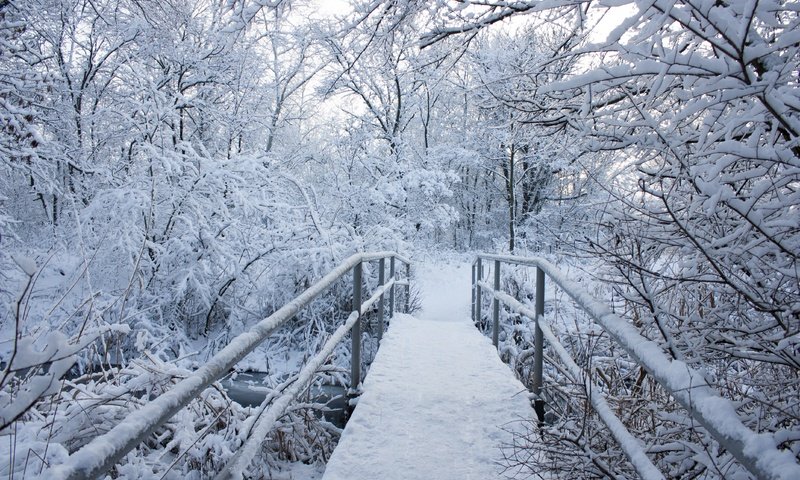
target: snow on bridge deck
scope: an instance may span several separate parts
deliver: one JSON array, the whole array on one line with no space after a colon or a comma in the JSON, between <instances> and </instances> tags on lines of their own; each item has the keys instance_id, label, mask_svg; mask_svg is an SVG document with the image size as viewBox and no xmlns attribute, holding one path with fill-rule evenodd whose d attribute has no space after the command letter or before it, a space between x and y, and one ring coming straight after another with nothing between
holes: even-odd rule
<instances>
[{"instance_id":1,"label":"snow on bridge deck","mask_svg":"<svg viewBox=\"0 0 800 480\"><path fill-rule=\"evenodd\" d=\"M395 316L364 383L364 392L327 466L323 480L424 479L484 479L503 478L503 446L513 442L510 430L521 431L534 416L525 388L499 358L489 339L480 334L469 320L469 270L463 264L446 269L437 264L436 268L419 268L417 275L423 297L423 311L419 318L400 314Z\"/></svg>"}]
</instances>

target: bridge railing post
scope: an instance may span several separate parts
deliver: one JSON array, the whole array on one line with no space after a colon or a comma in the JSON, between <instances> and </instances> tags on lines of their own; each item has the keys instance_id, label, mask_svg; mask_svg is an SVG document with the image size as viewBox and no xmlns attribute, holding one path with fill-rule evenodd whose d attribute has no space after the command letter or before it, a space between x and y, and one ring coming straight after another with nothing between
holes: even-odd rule
<instances>
[{"instance_id":1,"label":"bridge railing post","mask_svg":"<svg viewBox=\"0 0 800 480\"><path fill-rule=\"evenodd\" d=\"M476 284L477 280L476 275L476 263L472 263L471 274L472 281L471 286L471 316L473 323L477 323L475 312L476 312Z\"/></svg>"},{"instance_id":2,"label":"bridge railing post","mask_svg":"<svg viewBox=\"0 0 800 480\"><path fill-rule=\"evenodd\" d=\"M497 348L499 348L499 316L500 302L498 298L494 296L493 303L493 324L492 339L493 345ZM494 265L494 283L493 287L495 291L500 291L500 273L501 263L499 260L495 260Z\"/></svg>"},{"instance_id":3,"label":"bridge railing post","mask_svg":"<svg viewBox=\"0 0 800 480\"><path fill-rule=\"evenodd\" d=\"M351 393L356 394L360 383L361 369L361 312L360 312L362 301L362 276L363 262L358 262L353 268L353 291L352 310L358 312L359 318L355 323L351 331L352 341L351 366Z\"/></svg>"},{"instance_id":4,"label":"bridge railing post","mask_svg":"<svg viewBox=\"0 0 800 480\"><path fill-rule=\"evenodd\" d=\"M476 271L478 282L476 282L475 294L476 298L475 305L475 321L476 325L480 326L481 321L482 293L482 289L479 283L482 279L483 275L482 260L479 256L477 262L477 271Z\"/></svg>"},{"instance_id":5,"label":"bridge railing post","mask_svg":"<svg viewBox=\"0 0 800 480\"><path fill-rule=\"evenodd\" d=\"M389 318L393 317L395 310L395 285L393 284L390 290L389 297ZM389 278L396 280L395 271L396 259L393 255L390 259L390 265Z\"/></svg>"},{"instance_id":6,"label":"bridge railing post","mask_svg":"<svg viewBox=\"0 0 800 480\"><path fill-rule=\"evenodd\" d=\"M406 272L405 299L405 313L409 313L410 309L410 286L411 268L411 264L406 264L406 269L405 267Z\"/></svg>"},{"instance_id":7,"label":"bridge railing post","mask_svg":"<svg viewBox=\"0 0 800 480\"><path fill-rule=\"evenodd\" d=\"M384 328L384 299L385 295L382 293L379 300L378 307L378 315L377 338L378 344L382 339ZM381 258L379 261L379 285L382 286L385 284L385 258Z\"/></svg>"},{"instance_id":8,"label":"bridge railing post","mask_svg":"<svg viewBox=\"0 0 800 480\"><path fill-rule=\"evenodd\" d=\"M536 271L535 312L536 313L534 339L534 358L533 381L533 392L536 397L534 404L534 409L540 423L544 423L545 403L542 397L543 371L543 334L539 323L544 314L545 284L545 276L544 271L537 266Z\"/></svg>"}]
</instances>

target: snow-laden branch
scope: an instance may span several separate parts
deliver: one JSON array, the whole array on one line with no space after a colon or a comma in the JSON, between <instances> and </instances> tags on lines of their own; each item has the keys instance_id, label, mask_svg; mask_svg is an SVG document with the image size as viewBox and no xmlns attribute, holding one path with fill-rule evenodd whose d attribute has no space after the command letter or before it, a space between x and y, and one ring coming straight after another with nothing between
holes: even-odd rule
<instances>
[{"instance_id":1,"label":"snow-laden branch","mask_svg":"<svg viewBox=\"0 0 800 480\"><path fill-rule=\"evenodd\" d=\"M60 385L59 381L78 360L78 353L106 334L113 333L126 334L130 332L130 326L121 324L113 324L101 327L77 337L69 338L60 331L50 331L39 343L31 336L24 337L19 340L11 360L2 373L3 382L7 381L9 374L47 366L46 372L37 374L26 380L18 392L13 397L1 398L0 403L0 433L4 430L32 407L42 396L56 394Z\"/></svg>"},{"instance_id":2,"label":"snow-laden branch","mask_svg":"<svg viewBox=\"0 0 800 480\"><path fill-rule=\"evenodd\" d=\"M420 48L426 48L451 36L477 31L517 15L548 11L556 8L568 6L579 6L588 2L584 0L570 1L566 2L562 0L517 0L515 1L467 2L462 5L454 7L449 16L456 21L456 24L438 26L430 31L423 34L420 40ZM469 12L464 16L460 11L470 4L485 8L481 13Z\"/></svg>"}]
</instances>

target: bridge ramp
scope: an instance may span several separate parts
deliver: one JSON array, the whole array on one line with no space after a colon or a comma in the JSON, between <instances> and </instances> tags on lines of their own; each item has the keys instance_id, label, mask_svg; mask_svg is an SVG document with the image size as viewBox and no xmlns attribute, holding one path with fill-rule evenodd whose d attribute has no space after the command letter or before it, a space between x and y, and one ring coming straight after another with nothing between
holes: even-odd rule
<instances>
[{"instance_id":1,"label":"bridge ramp","mask_svg":"<svg viewBox=\"0 0 800 480\"><path fill-rule=\"evenodd\" d=\"M464 315L444 322L439 307L434 319L420 319L407 315L396 315L384 339L364 384L364 392L327 466L323 480L468 479L482 480L505 478L502 447L513 443L512 431L522 431L534 416L526 390L506 365L501 362L489 339L481 335ZM430 298L432 292L423 292L423 298Z\"/></svg>"}]
</instances>

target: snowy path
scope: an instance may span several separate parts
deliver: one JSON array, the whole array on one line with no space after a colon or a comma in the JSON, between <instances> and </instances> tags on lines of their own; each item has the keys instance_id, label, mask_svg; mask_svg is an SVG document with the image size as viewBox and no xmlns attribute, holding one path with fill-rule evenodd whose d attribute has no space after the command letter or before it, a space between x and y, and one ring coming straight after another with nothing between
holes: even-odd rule
<instances>
[{"instance_id":1,"label":"snowy path","mask_svg":"<svg viewBox=\"0 0 800 480\"><path fill-rule=\"evenodd\" d=\"M490 342L473 327L469 319L469 268L465 265L421 266L416 273L423 296L423 309L419 319L406 315L397 315L385 337L364 385L364 392L328 464L323 480L422 479L484 479L503 478L500 445L511 442L511 435L503 430L522 428L520 420L534 417L524 388L500 360Z\"/></svg>"}]
</instances>

